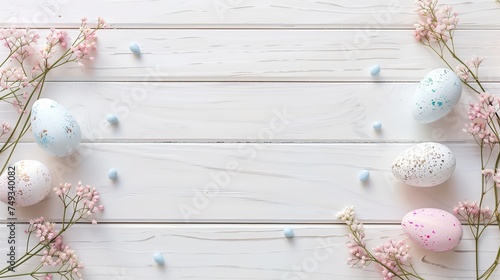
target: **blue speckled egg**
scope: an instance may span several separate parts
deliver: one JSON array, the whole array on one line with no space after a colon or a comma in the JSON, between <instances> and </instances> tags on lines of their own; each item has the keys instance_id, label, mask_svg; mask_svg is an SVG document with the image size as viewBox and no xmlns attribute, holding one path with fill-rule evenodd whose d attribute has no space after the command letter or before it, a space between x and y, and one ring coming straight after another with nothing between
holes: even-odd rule
<instances>
[{"instance_id":1,"label":"blue speckled egg","mask_svg":"<svg viewBox=\"0 0 500 280\"><path fill-rule=\"evenodd\" d=\"M448 114L458 102L461 96L462 90L462 84L460 79L452 70L441 68L429 72L420 82L416 90L411 108L414 119L421 123L429 123L438 120Z\"/></svg>"},{"instance_id":2,"label":"blue speckled egg","mask_svg":"<svg viewBox=\"0 0 500 280\"><path fill-rule=\"evenodd\" d=\"M43 98L36 101L33 105L31 111L31 116L30 120L35 141L41 148L50 154L57 157L63 157L68 156L77 150L81 140L81 133L79 125L75 119L64 107L53 100L45 98Z\"/></svg>"}]
</instances>

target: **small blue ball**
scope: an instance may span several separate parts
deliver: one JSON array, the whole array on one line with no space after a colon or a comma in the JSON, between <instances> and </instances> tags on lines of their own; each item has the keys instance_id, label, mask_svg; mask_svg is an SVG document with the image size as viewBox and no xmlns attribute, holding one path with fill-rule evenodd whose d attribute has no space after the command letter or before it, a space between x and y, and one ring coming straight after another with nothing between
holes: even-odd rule
<instances>
[{"instance_id":1,"label":"small blue ball","mask_svg":"<svg viewBox=\"0 0 500 280\"><path fill-rule=\"evenodd\" d=\"M376 130L380 130L382 127L382 126L381 122L377 121L376 120L373 124L373 128Z\"/></svg>"},{"instance_id":2,"label":"small blue ball","mask_svg":"<svg viewBox=\"0 0 500 280\"><path fill-rule=\"evenodd\" d=\"M133 53L137 55L141 54L141 50L138 44L134 42L129 45L129 48L132 52Z\"/></svg>"},{"instance_id":3,"label":"small blue ball","mask_svg":"<svg viewBox=\"0 0 500 280\"><path fill-rule=\"evenodd\" d=\"M381 70L381 67L378 65L374 65L370 70L370 74L371 76L375 76L379 74Z\"/></svg>"},{"instance_id":4,"label":"small blue ball","mask_svg":"<svg viewBox=\"0 0 500 280\"><path fill-rule=\"evenodd\" d=\"M164 258L162 254L160 253L155 253L153 257L153 260L160 265L163 265L164 263Z\"/></svg>"},{"instance_id":5,"label":"small blue ball","mask_svg":"<svg viewBox=\"0 0 500 280\"><path fill-rule=\"evenodd\" d=\"M115 168L111 168L108 172L108 178L112 180L118 179L117 178L117 170Z\"/></svg>"},{"instance_id":6,"label":"small blue ball","mask_svg":"<svg viewBox=\"0 0 500 280\"><path fill-rule=\"evenodd\" d=\"M284 228L283 233L287 238L293 238L294 236L294 232L292 228L286 227L288 228Z\"/></svg>"},{"instance_id":7,"label":"small blue ball","mask_svg":"<svg viewBox=\"0 0 500 280\"><path fill-rule=\"evenodd\" d=\"M369 178L369 171L367 170L362 170L358 175L358 179L362 182L364 182L368 180Z\"/></svg>"},{"instance_id":8,"label":"small blue ball","mask_svg":"<svg viewBox=\"0 0 500 280\"><path fill-rule=\"evenodd\" d=\"M112 114L108 114L106 117L107 122L112 123L110 124L114 124L118 122L118 117L116 115Z\"/></svg>"}]
</instances>

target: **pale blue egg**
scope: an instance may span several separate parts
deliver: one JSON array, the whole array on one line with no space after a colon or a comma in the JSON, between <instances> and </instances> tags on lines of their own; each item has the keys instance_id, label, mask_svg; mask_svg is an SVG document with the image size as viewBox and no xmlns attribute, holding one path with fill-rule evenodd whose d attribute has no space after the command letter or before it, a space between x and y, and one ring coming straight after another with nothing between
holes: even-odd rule
<instances>
[{"instance_id":1,"label":"pale blue egg","mask_svg":"<svg viewBox=\"0 0 500 280\"><path fill-rule=\"evenodd\" d=\"M108 114L106 117L107 122L112 123L110 124L114 124L118 122L118 117L116 115L112 114Z\"/></svg>"},{"instance_id":2,"label":"pale blue egg","mask_svg":"<svg viewBox=\"0 0 500 280\"><path fill-rule=\"evenodd\" d=\"M286 227L288 228L284 228L283 230L283 234L288 238L293 238L294 236L294 232L292 228Z\"/></svg>"},{"instance_id":3,"label":"pale blue egg","mask_svg":"<svg viewBox=\"0 0 500 280\"><path fill-rule=\"evenodd\" d=\"M375 76L379 74L381 70L381 67L378 65L374 65L370 70L370 74L371 76Z\"/></svg>"},{"instance_id":4,"label":"pale blue egg","mask_svg":"<svg viewBox=\"0 0 500 280\"><path fill-rule=\"evenodd\" d=\"M68 156L76 151L81 141L81 132L79 124L69 111L55 101L47 98L41 98L34 103L31 110L31 116L30 120L35 141L38 145L41 148L50 154L57 157L63 157Z\"/></svg>"},{"instance_id":5,"label":"pale blue egg","mask_svg":"<svg viewBox=\"0 0 500 280\"><path fill-rule=\"evenodd\" d=\"M132 52L133 53L137 55L141 54L141 50L138 44L134 42L129 45L129 48Z\"/></svg>"},{"instance_id":6,"label":"pale blue egg","mask_svg":"<svg viewBox=\"0 0 500 280\"><path fill-rule=\"evenodd\" d=\"M380 130L382 127L382 126L381 122L377 121L376 120L373 124L373 128L376 130Z\"/></svg>"},{"instance_id":7,"label":"pale blue egg","mask_svg":"<svg viewBox=\"0 0 500 280\"><path fill-rule=\"evenodd\" d=\"M162 254L160 253L155 253L153 257L153 260L157 263L161 265L165 264L164 263L164 258Z\"/></svg>"},{"instance_id":8,"label":"pale blue egg","mask_svg":"<svg viewBox=\"0 0 500 280\"><path fill-rule=\"evenodd\" d=\"M117 174L118 176L117 170L115 168L111 168L108 172L108 178L112 180L118 179L117 178Z\"/></svg>"},{"instance_id":9,"label":"pale blue egg","mask_svg":"<svg viewBox=\"0 0 500 280\"><path fill-rule=\"evenodd\" d=\"M362 182L364 182L368 180L369 178L369 171L367 170L362 170L358 175L358 179Z\"/></svg>"}]
</instances>

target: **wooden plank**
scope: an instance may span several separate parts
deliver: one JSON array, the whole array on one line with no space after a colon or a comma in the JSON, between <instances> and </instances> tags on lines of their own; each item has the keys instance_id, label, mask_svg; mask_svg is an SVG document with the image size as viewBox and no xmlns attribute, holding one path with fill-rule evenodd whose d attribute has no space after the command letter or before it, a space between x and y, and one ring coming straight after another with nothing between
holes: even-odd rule
<instances>
[{"instance_id":1,"label":"wooden plank","mask_svg":"<svg viewBox=\"0 0 500 280\"><path fill-rule=\"evenodd\" d=\"M158 221L181 222L270 223L332 223L335 213L347 205L355 205L359 210L361 218L372 223L391 223L399 220L408 212L416 208L435 207L450 211L459 200L479 200L480 189L479 148L474 144L449 144L457 159L457 167L451 179L438 187L428 188L409 187L395 180L391 171L391 164L398 154L412 144L262 144L255 143L227 144L164 144L118 143L114 144L86 144L81 146L79 152L68 158L51 158L33 144L20 144L12 160L33 159L46 163L54 172L57 182L71 182L75 184L79 181L98 187L102 194L102 199L107 208L103 216L104 221L128 221L137 222ZM59 219L60 201L52 194L42 202L32 207L17 209L18 219L27 219L40 211L49 219ZM362 184L358 179L358 173L364 169L370 170L370 181ZM118 170L119 181L113 182L107 178L107 172L112 167ZM0 218L5 221L7 213L2 211Z\"/></svg>"},{"instance_id":2,"label":"wooden plank","mask_svg":"<svg viewBox=\"0 0 500 280\"><path fill-rule=\"evenodd\" d=\"M461 101L452 113L441 120L431 124L421 124L414 121L409 110L417 84L413 83L220 83L98 83L86 82L78 83L62 82L46 84L43 96L57 101L70 110L82 128L84 141L101 142L207 142L211 141L278 142L365 142L464 141L474 141L471 136L462 132L470 103L475 101L476 95L465 89ZM19 115L7 103L0 103L0 119L14 124ZM119 125L113 126L106 122L105 116L112 113L120 117ZM377 133L371 126L376 121L383 123L383 129ZM500 84L489 84L488 88L493 91L500 88ZM25 141L33 141L31 134Z\"/></svg>"},{"instance_id":3,"label":"wooden plank","mask_svg":"<svg viewBox=\"0 0 500 280\"><path fill-rule=\"evenodd\" d=\"M301 0L232 0L148 1L89 0L84 2L77 2L66 0L31 0L19 2L8 2L3 5L0 15L0 22L22 26L51 27L55 26L76 27L81 17L86 16L92 19L103 16L116 28L267 28L362 28L366 29L391 28L411 28L416 20L415 5L413 1L391 0L366 0L362 1L338 0L311 1ZM497 29L500 23L498 16L500 6L492 0L477 0L473 2L462 0L447 0L439 3L451 4L460 15L460 28L469 29Z\"/></svg>"},{"instance_id":4,"label":"wooden plank","mask_svg":"<svg viewBox=\"0 0 500 280\"><path fill-rule=\"evenodd\" d=\"M163 30L103 30L99 36L99 50L96 60L84 72L76 63L64 66L56 70L49 78L53 81L131 81L135 82L150 81L290 81L373 82L420 81L428 71L445 66L433 52L416 41L408 30L387 30L371 37L361 35L355 30ZM500 57L496 48L497 40L500 36L500 31L474 31L457 31L455 44L459 55L468 58L474 54L486 57L481 73L489 73L481 77L484 81L500 82ZM128 48L130 41L140 43L143 53L141 57L134 56ZM375 63L382 67L382 73L376 77L369 76L369 70ZM479 46L474 42L483 42Z\"/></svg>"},{"instance_id":5,"label":"wooden plank","mask_svg":"<svg viewBox=\"0 0 500 280\"><path fill-rule=\"evenodd\" d=\"M381 277L377 266L373 265L364 270L349 268L346 262L348 256L346 230L343 226L327 225L321 226L309 225L139 225L104 224L95 226L87 225L78 225L65 234L65 239L76 252L80 260L85 263L84 278L90 280L113 279L287 279L377 279ZM461 242L453 251L442 253L425 251L409 241L412 248L413 264L425 279L471 279L474 274L474 241L464 226L464 237ZM406 239L399 225L384 225L380 226L366 225L367 243L370 248L393 239L398 240ZM489 263L493 260L499 240L498 229L487 230L481 243L480 268L484 271ZM165 266L161 267L152 261L152 256L160 251L165 259ZM292 226L296 236L292 239L285 238L282 233L283 226ZM23 250L25 236L21 232L24 225L18 224L18 249ZM6 227L2 226L0 230L0 236L7 236ZM0 250L5 251L7 243L2 239ZM492 278L500 276L498 272Z\"/></svg>"}]
</instances>

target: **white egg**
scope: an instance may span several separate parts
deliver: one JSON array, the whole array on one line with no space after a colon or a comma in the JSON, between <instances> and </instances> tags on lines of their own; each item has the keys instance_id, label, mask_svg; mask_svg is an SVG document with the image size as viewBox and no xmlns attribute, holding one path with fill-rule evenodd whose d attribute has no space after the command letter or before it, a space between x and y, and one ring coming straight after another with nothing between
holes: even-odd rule
<instances>
[{"instance_id":1,"label":"white egg","mask_svg":"<svg viewBox=\"0 0 500 280\"><path fill-rule=\"evenodd\" d=\"M42 163L34 160L22 160L8 166L0 177L0 201L1 201L15 207L15 206L22 207L34 205L44 199L49 193L53 187L53 177L49 168Z\"/></svg>"},{"instance_id":2,"label":"white egg","mask_svg":"<svg viewBox=\"0 0 500 280\"><path fill-rule=\"evenodd\" d=\"M61 157L68 156L75 152L79 145L81 140L81 133L79 125L73 116L62 106L55 101L48 99L38 99L33 105L31 112L31 125L35 140L39 147L54 156Z\"/></svg>"},{"instance_id":3,"label":"white egg","mask_svg":"<svg viewBox=\"0 0 500 280\"><path fill-rule=\"evenodd\" d=\"M453 107L458 103L462 92L462 84L460 79L452 70L441 68L429 72L420 82L416 90L411 108L414 119L421 123L428 123L433 122L443 117L447 114L452 111Z\"/></svg>"},{"instance_id":4,"label":"white egg","mask_svg":"<svg viewBox=\"0 0 500 280\"><path fill-rule=\"evenodd\" d=\"M456 166L456 160L451 150L446 146L439 143L427 142L412 146L401 153L394 161L392 165L392 171L395 177L402 182L409 185L421 187L427 187L439 185L449 179L452 175Z\"/></svg>"},{"instance_id":5,"label":"white egg","mask_svg":"<svg viewBox=\"0 0 500 280\"><path fill-rule=\"evenodd\" d=\"M452 214L443 210L434 208L422 208L411 211L403 217L401 224L405 233L415 242L425 248L431 251L441 252L451 250L460 243L463 234L463 230L460 221Z\"/></svg>"}]
</instances>

